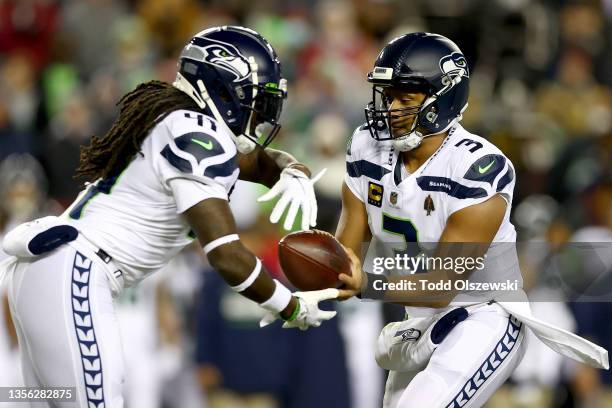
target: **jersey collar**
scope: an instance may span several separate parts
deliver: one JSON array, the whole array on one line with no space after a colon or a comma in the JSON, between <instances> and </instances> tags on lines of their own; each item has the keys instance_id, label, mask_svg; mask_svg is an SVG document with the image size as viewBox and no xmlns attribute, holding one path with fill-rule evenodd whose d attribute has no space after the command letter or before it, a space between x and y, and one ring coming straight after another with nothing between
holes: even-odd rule
<instances>
[{"instance_id":1,"label":"jersey collar","mask_svg":"<svg viewBox=\"0 0 612 408\"><path fill-rule=\"evenodd\" d=\"M396 152L396 160L393 172L393 177L395 185L398 186L400 185L402 181L408 178L414 174L424 171L438 154L439 154L452 138L457 129L460 125L457 124L451 128L448 135L434 153L413 173L407 174L408 173L404 166L402 157L401 152Z\"/></svg>"}]
</instances>

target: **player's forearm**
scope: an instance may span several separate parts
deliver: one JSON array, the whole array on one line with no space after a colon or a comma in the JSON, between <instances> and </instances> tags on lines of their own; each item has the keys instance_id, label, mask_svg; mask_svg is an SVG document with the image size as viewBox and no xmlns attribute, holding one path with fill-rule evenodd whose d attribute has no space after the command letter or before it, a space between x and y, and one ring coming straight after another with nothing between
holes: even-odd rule
<instances>
[{"instance_id":1,"label":"player's forearm","mask_svg":"<svg viewBox=\"0 0 612 408\"><path fill-rule=\"evenodd\" d=\"M275 292L277 286L265 268L258 259L238 242L233 245L229 245L217 251L212 251L209 255L209 260L211 264L228 285L242 295L251 300L259 304L264 304L272 298ZM290 316L296 305L296 299L292 297L289 302L280 313L281 317L285 318ZM252 282L248 282L253 275L257 277Z\"/></svg>"},{"instance_id":2,"label":"player's forearm","mask_svg":"<svg viewBox=\"0 0 612 408\"><path fill-rule=\"evenodd\" d=\"M184 213L189 224L195 232L210 263L225 281L237 292L258 303L267 310L284 315L292 312L297 302L292 298L288 289L272 280L261 263L243 244L239 239L235 223L227 201L215 198L209 198L193 206ZM267 302L272 298L272 302Z\"/></svg>"},{"instance_id":3,"label":"player's forearm","mask_svg":"<svg viewBox=\"0 0 612 408\"><path fill-rule=\"evenodd\" d=\"M284 151L267 148L261 153L274 161L275 166L268 166L263 169L268 173L269 178L273 180L273 185L280 177L282 170L288 167L296 168L305 173L309 177L311 176L311 172L309 168L290 154ZM268 161L266 158L264 161Z\"/></svg>"},{"instance_id":4,"label":"player's forearm","mask_svg":"<svg viewBox=\"0 0 612 408\"><path fill-rule=\"evenodd\" d=\"M364 245L370 241L371 235L368 223L366 210L364 204L356 198L345 183L343 183L342 190L342 209L335 234L336 239L345 247L350 249L361 259L362 250Z\"/></svg>"}]
</instances>

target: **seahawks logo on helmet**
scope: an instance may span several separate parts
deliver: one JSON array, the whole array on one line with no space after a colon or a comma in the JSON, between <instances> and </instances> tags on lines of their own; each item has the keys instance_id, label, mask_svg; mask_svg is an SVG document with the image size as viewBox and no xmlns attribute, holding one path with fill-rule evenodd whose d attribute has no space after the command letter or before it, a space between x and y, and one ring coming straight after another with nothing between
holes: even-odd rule
<instances>
[{"instance_id":1,"label":"seahawks logo on helmet","mask_svg":"<svg viewBox=\"0 0 612 408\"><path fill-rule=\"evenodd\" d=\"M440 69L444 75L442 80L444 85L448 84L444 82L448 82L458 77L469 77L469 74L467 62L465 58L461 53L457 52L453 52L452 54L442 57L439 62Z\"/></svg>"},{"instance_id":2,"label":"seahawks logo on helmet","mask_svg":"<svg viewBox=\"0 0 612 408\"><path fill-rule=\"evenodd\" d=\"M206 42L210 43L209 45L201 46L190 44L185 51L183 56L193 58L229 72L235 76L234 82L240 81L248 77L252 73L247 59L240 53L236 47L230 44L205 38Z\"/></svg>"},{"instance_id":3,"label":"seahawks logo on helmet","mask_svg":"<svg viewBox=\"0 0 612 408\"><path fill-rule=\"evenodd\" d=\"M246 78L251 72L248 61L233 45L227 44L213 44L203 47L205 53L204 62L214 65L235 75L234 82L240 81Z\"/></svg>"}]
</instances>

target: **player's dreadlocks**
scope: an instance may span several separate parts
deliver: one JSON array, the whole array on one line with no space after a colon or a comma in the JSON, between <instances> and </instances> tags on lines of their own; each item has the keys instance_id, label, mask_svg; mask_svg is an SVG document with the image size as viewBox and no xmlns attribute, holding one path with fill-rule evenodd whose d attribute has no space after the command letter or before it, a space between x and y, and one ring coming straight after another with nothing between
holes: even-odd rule
<instances>
[{"instance_id":1,"label":"player's dreadlocks","mask_svg":"<svg viewBox=\"0 0 612 408\"><path fill-rule=\"evenodd\" d=\"M80 160L79 166L76 171L75 178L92 182L100 178L106 178L118 175L125 168L140 149L142 142L152 128L171 112L182 109L200 110L196 103L187 95L170 84L159 81L151 81L139 85L136 89L123 96L117 104L120 108L120 113L110 130L102 137L93 136L90 145L81 147Z\"/></svg>"}]
</instances>

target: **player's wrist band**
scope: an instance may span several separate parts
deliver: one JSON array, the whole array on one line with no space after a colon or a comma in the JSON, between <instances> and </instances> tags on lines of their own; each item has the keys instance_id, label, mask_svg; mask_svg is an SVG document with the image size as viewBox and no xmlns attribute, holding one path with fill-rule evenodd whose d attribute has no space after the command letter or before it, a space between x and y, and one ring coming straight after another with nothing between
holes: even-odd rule
<instances>
[{"instance_id":1,"label":"player's wrist band","mask_svg":"<svg viewBox=\"0 0 612 408\"><path fill-rule=\"evenodd\" d=\"M296 307L295 307L293 312L292 313L287 319L282 319L288 322L294 321L297 317L301 309L301 303L299 299L297 299Z\"/></svg>"},{"instance_id":2,"label":"player's wrist band","mask_svg":"<svg viewBox=\"0 0 612 408\"><path fill-rule=\"evenodd\" d=\"M366 280L363 285L361 293L359 294L359 298L364 299L381 299L384 297L384 293L386 289L381 290L380 288L386 288L386 284L385 286L384 283L388 283L388 279L385 275L381 275L365 272ZM383 283L378 285L379 289L375 289L374 284L375 281L379 281Z\"/></svg>"},{"instance_id":3,"label":"player's wrist band","mask_svg":"<svg viewBox=\"0 0 612 408\"><path fill-rule=\"evenodd\" d=\"M206 255L207 255L212 251L218 247L234 241L236 241L240 239L238 235L239 234L228 234L230 235L223 236L212 241L211 241L203 247L203 249Z\"/></svg>"},{"instance_id":4,"label":"player's wrist band","mask_svg":"<svg viewBox=\"0 0 612 408\"><path fill-rule=\"evenodd\" d=\"M251 273L243 282L239 284L234 286L230 286L232 290L237 292L241 292L245 290L252 285L259 275L261 271L261 262L258 258L254 258L256 259L256 265Z\"/></svg>"},{"instance_id":5,"label":"player's wrist band","mask_svg":"<svg viewBox=\"0 0 612 408\"><path fill-rule=\"evenodd\" d=\"M287 307L292 297L291 291L281 283L275 279L274 280L276 286L272 295L269 299L264 302L259 304L261 307L275 314L278 314Z\"/></svg>"}]
</instances>

